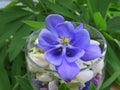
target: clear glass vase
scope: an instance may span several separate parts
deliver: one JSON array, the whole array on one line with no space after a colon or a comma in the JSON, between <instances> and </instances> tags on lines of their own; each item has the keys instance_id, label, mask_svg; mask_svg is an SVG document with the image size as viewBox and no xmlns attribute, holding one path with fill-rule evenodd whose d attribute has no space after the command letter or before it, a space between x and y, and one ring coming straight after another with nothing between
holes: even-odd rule
<instances>
[{"instance_id":1,"label":"clear glass vase","mask_svg":"<svg viewBox=\"0 0 120 90\"><path fill-rule=\"evenodd\" d=\"M106 41L104 37L98 30L91 26L84 24L83 24L85 29L87 29L90 35L91 40L90 43L93 44L91 43L98 45L101 49L102 53L102 57L98 58L97 58L94 60L86 62L82 62L76 61L78 63L77 65L81 67L80 70L81 73L73 80L71 82L67 83L65 82L61 79L60 78L55 69L55 67L46 61L43 54L44 52L39 50L38 48L35 48L35 43L37 43L37 38L41 30L41 29L34 32L28 37L25 49L25 53L27 62L28 71L29 78L35 90L58 90L59 87L61 83L65 83L70 89L71 90L82 90L82 88L85 88L87 82L89 81L95 85L96 89L97 90L99 90L100 85L102 78L102 70L104 66L104 59L106 52L107 46ZM76 26L80 23L73 22L74 26Z\"/></svg>"}]
</instances>

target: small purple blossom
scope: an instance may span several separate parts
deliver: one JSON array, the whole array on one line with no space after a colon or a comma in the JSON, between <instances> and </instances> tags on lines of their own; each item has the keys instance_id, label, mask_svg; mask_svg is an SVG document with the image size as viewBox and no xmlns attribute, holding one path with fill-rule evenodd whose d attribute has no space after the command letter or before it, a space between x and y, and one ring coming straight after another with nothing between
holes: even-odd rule
<instances>
[{"instance_id":1,"label":"small purple blossom","mask_svg":"<svg viewBox=\"0 0 120 90\"><path fill-rule=\"evenodd\" d=\"M91 81L96 87L98 87L101 81L102 75L98 73Z\"/></svg>"},{"instance_id":2,"label":"small purple blossom","mask_svg":"<svg viewBox=\"0 0 120 90\"><path fill-rule=\"evenodd\" d=\"M71 22L67 21L65 21L63 17L60 15L56 14L52 14L48 16L47 16L45 20L46 28L42 29L38 37L38 41L39 43L37 45L38 47L45 51L45 57L51 64L55 65L57 71L60 76L64 81L69 82L74 79L76 75L80 72L80 68L77 65L75 61L79 59L79 58L84 61L87 61L92 60L96 58L101 57L101 51L99 47L100 46L94 45L90 45L90 37L89 32L85 29L83 28L83 24L81 24L77 27L75 28Z\"/></svg>"},{"instance_id":3,"label":"small purple blossom","mask_svg":"<svg viewBox=\"0 0 120 90\"><path fill-rule=\"evenodd\" d=\"M85 87L78 89L81 90L89 90L90 86L90 83L92 82L89 81L85 83Z\"/></svg>"}]
</instances>

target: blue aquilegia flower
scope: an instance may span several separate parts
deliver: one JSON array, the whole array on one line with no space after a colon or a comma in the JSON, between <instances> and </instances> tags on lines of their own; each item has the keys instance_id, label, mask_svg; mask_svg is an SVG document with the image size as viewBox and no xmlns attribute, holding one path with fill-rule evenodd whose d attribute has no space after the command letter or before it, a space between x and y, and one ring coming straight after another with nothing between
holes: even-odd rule
<instances>
[{"instance_id":1,"label":"blue aquilegia flower","mask_svg":"<svg viewBox=\"0 0 120 90\"><path fill-rule=\"evenodd\" d=\"M55 14L50 14L52 15L48 15L45 20L46 28L42 29L42 30L39 35L38 39L38 43L39 42L37 46L41 49L45 51L45 57L48 61L49 62L54 65L59 75L64 81L69 82L74 79L76 75L80 72L80 68L77 66L76 61L76 60L81 59L79 60L87 61L92 60L96 58L101 57L101 51L99 47L95 45L90 45L90 39L89 32L85 29L84 29L82 24L75 28L71 22L67 21L65 21L63 17L61 15Z\"/></svg>"}]
</instances>

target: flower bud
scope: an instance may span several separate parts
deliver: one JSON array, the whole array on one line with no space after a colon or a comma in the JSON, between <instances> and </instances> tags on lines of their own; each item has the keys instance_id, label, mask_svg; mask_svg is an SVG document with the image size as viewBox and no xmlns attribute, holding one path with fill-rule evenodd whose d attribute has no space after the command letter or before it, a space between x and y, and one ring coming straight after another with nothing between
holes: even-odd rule
<instances>
[{"instance_id":1,"label":"flower bud","mask_svg":"<svg viewBox=\"0 0 120 90\"><path fill-rule=\"evenodd\" d=\"M52 81L52 78L49 74L45 73L40 74L42 73L37 73L36 76L37 79L44 82L48 82Z\"/></svg>"},{"instance_id":2,"label":"flower bud","mask_svg":"<svg viewBox=\"0 0 120 90\"><path fill-rule=\"evenodd\" d=\"M30 56L33 61L37 64L42 67L48 67L49 64L47 60L44 58L44 54L31 54Z\"/></svg>"},{"instance_id":3,"label":"flower bud","mask_svg":"<svg viewBox=\"0 0 120 90\"><path fill-rule=\"evenodd\" d=\"M94 71L88 70L83 70L85 71L81 71L76 77L76 78L80 83L84 83L92 79L94 75L93 72Z\"/></svg>"},{"instance_id":4,"label":"flower bud","mask_svg":"<svg viewBox=\"0 0 120 90\"><path fill-rule=\"evenodd\" d=\"M102 70L104 66L104 61L102 59L99 63L94 66L93 66L92 70L96 76L97 72L98 73L102 74Z\"/></svg>"},{"instance_id":5,"label":"flower bud","mask_svg":"<svg viewBox=\"0 0 120 90\"><path fill-rule=\"evenodd\" d=\"M98 41L94 40L90 40L90 44L94 45L98 45L99 47L100 43Z\"/></svg>"},{"instance_id":6,"label":"flower bud","mask_svg":"<svg viewBox=\"0 0 120 90\"><path fill-rule=\"evenodd\" d=\"M49 64L45 58L44 59L44 54L32 54L31 52L30 57L32 61L33 59L33 63L34 62L38 65L44 68L48 67L49 65ZM28 63L28 69L32 72L40 72L40 70L35 66L28 60L27 59Z\"/></svg>"},{"instance_id":7,"label":"flower bud","mask_svg":"<svg viewBox=\"0 0 120 90\"><path fill-rule=\"evenodd\" d=\"M48 86L49 90L58 90L58 85L57 81L54 80L54 81L49 82Z\"/></svg>"}]
</instances>

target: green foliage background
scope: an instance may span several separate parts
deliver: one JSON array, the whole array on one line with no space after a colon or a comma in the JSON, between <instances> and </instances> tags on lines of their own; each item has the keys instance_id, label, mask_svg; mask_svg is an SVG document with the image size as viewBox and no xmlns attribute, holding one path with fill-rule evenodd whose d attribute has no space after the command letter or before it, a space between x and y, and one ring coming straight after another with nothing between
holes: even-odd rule
<instances>
[{"instance_id":1,"label":"green foliage background","mask_svg":"<svg viewBox=\"0 0 120 90\"><path fill-rule=\"evenodd\" d=\"M97 28L105 37L107 41L108 48L105 60L104 76L102 85L100 90L110 90L111 84L115 83L120 86L120 1L118 0L37 0L40 2L33 2L33 0L13 0L8 6L3 9L0 10L0 90L33 90L33 89L27 77L26 62L24 52L24 48L27 37L34 31L44 26L44 21L45 17L49 14L55 13L63 15L65 18L67 20L86 23L91 25Z\"/></svg>"}]
</instances>

